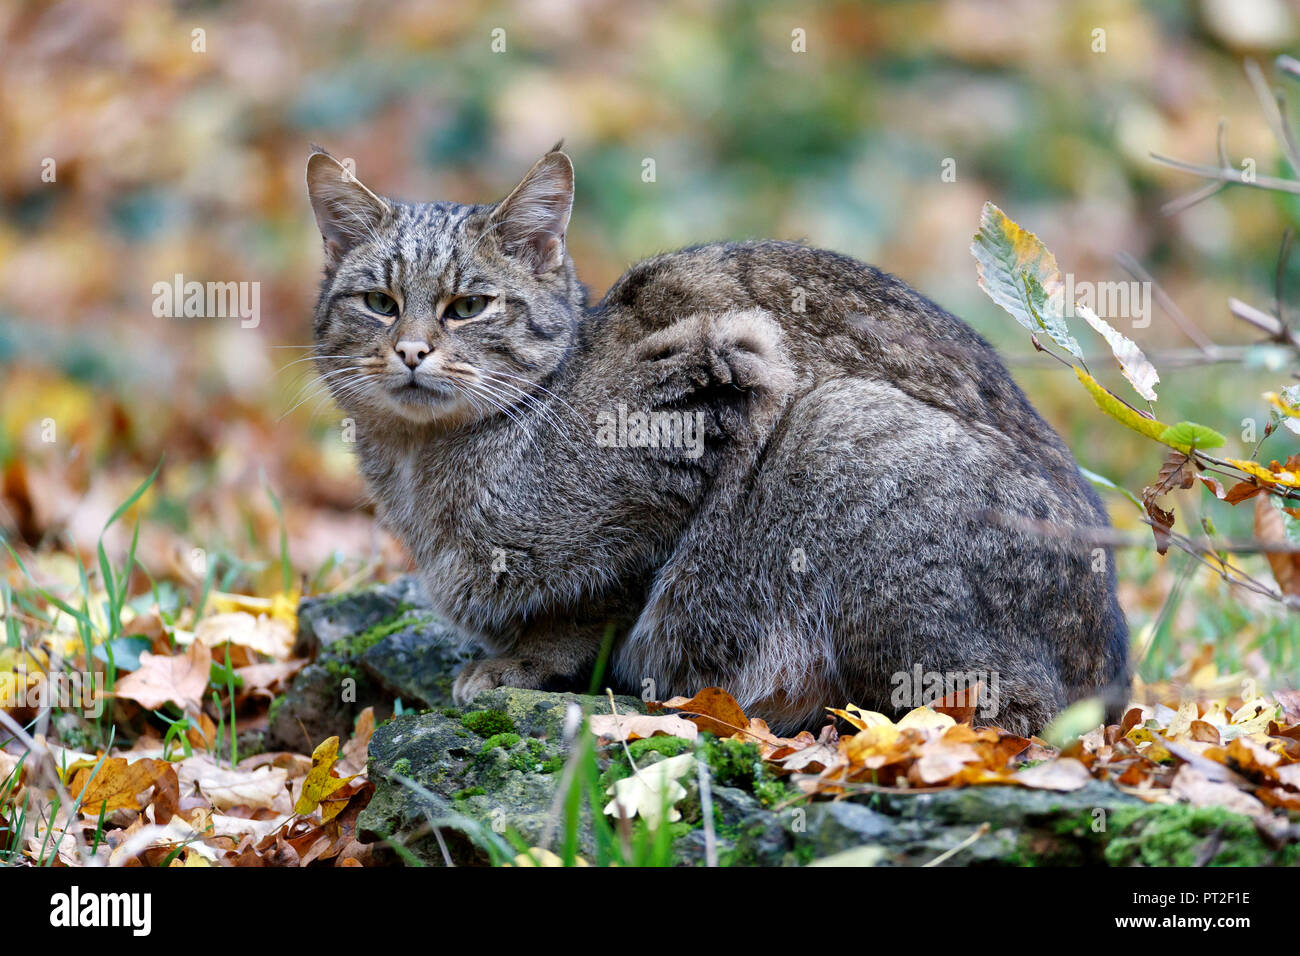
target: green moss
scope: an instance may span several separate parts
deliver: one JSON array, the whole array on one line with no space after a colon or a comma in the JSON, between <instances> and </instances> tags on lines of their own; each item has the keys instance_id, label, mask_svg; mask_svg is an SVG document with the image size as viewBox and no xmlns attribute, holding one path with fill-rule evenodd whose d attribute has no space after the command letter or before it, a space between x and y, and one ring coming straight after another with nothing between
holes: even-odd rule
<instances>
[{"instance_id":1,"label":"green moss","mask_svg":"<svg viewBox=\"0 0 1300 956\"><path fill-rule=\"evenodd\" d=\"M475 786L457 791L452 794L453 801L459 801L467 799L471 797L486 795L488 790L481 786Z\"/></svg>"},{"instance_id":2,"label":"green moss","mask_svg":"<svg viewBox=\"0 0 1300 956\"><path fill-rule=\"evenodd\" d=\"M756 744L733 739L720 740L706 733L701 738L700 754L709 766L712 778L718 785L737 787L750 792L765 806L772 806L788 798L790 794L789 788L761 758Z\"/></svg>"},{"instance_id":3,"label":"green moss","mask_svg":"<svg viewBox=\"0 0 1300 956\"><path fill-rule=\"evenodd\" d=\"M462 725L482 737L488 738L501 734L514 733L516 729L514 721L505 712L497 710L484 710L464 714L461 718Z\"/></svg>"},{"instance_id":4,"label":"green moss","mask_svg":"<svg viewBox=\"0 0 1300 956\"><path fill-rule=\"evenodd\" d=\"M635 741L628 744L628 748L634 761L639 765L646 754L656 753L666 757L673 757L690 750L692 746L691 742L681 737L660 735Z\"/></svg>"},{"instance_id":5,"label":"green moss","mask_svg":"<svg viewBox=\"0 0 1300 956\"><path fill-rule=\"evenodd\" d=\"M377 623L363 631L342 640L336 644L337 651L331 647L331 652L352 659L359 657L376 644L388 636L411 627L427 625L433 621L427 616L409 616L410 605L402 605L395 615Z\"/></svg>"},{"instance_id":6,"label":"green moss","mask_svg":"<svg viewBox=\"0 0 1300 956\"><path fill-rule=\"evenodd\" d=\"M546 746L542 741L535 738L530 738L525 741L525 746L519 753L512 755L512 766L524 772L554 773L563 768L564 758L560 755L548 756L548 751Z\"/></svg>"},{"instance_id":7,"label":"green moss","mask_svg":"<svg viewBox=\"0 0 1300 956\"><path fill-rule=\"evenodd\" d=\"M1217 807L1194 807L1174 805L1148 808L1121 809L1112 813L1107 827L1112 834L1105 848L1105 861L1116 866L1140 865L1153 866L1253 866L1275 864L1296 856L1295 847L1289 847L1279 855L1262 843L1252 820ZM1201 859L1210 848L1214 850L1208 860Z\"/></svg>"},{"instance_id":8,"label":"green moss","mask_svg":"<svg viewBox=\"0 0 1300 956\"><path fill-rule=\"evenodd\" d=\"M326 658L323 662L327 674L332 678L337 680L350 679L360 682L361 676L356 667L352 663L332 658Z\"/></svg>"},{"instance_id":9,"label":"green moss","mask_svg":"<svg viewBox=\"0 0 1300 956\"><path fill-rule=\"evenodd\" d=\"M274 698L271 703L268 710L268 726L273 726L279 711L287 698L283 695Z\"/></svg>"},{"instance_id":10,"label":"green moss","mask_svg":"<svg viewBox=\"0 0 1300 956\"><path fill-rule=\"evenodd\" d=\"M1300 860L1300 846L1293 844L1275 851L1262 841L1251 819L1216 807L1197 808L1181 804L1171 805L1155 804L1115 809L1106 818L1106 830L1094 831L1094 815L1089 812L1076 813L1053 822L1049 832L1026 836L1020 843L1024 858L1014 861L1022 865L1047 865L1106 864L1114 866L1233 866L1292 865Z\"/></svg>"},{"instance_id":11,"label":"green moss","mask_svg":"<svg viewBox=\"0 0 1300 956\"><path fill-rule=\"evenodd\" d=\"M411 770L411 761L407 758L404 757L394 761L392 768L394 772L403 776L410 776Z\"/></svg>"},{"instance_id":12,"label":"green moss","mask_svg":"<svg viewBox=\"0 0 1300 956\"><path fill-rule=\"evenodd\" d=\"M490 751L499 747L508 750L520 743L522 739L517 733L508 732L493 735L486 740L480 750L480 754L486 754Z\"/></svg>"}]
</instances>

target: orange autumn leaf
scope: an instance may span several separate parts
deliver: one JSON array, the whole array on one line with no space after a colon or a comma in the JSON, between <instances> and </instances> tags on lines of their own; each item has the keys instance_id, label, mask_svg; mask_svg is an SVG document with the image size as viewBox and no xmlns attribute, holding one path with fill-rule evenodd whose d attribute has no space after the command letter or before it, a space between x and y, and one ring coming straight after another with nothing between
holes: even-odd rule
<instances>
[{"instance_id":1,"label":"orange autumn leaf","mask_svg":"<svg viewBox=\"0 0 1300 956\"><path fill-rule=\"evenodd\" d=\"M746 730L750 724L748 719L735 699L725 690L719 687L707 687L691 698L677 697L663 702L661 706L682 711L701 731L711 733L721 738L727 738Z\"/></svg>"},{"instance_id":2,"label":"orange autumn leaf","mask_svg":"<svg viewBox=\"0 0 1300 956\"><path fill-rule=\"evenodd\" d=\"M143 809L138 799L140 794L154 786L171 767L164 761L145 758L130 762L125 758L106 758L96 772L93 767L78 769L69 784L68 792L75 799L79 799L88 812L98 813L102 807L106 814L124 809L137 811Z\"/></svg>"}]
</instances>

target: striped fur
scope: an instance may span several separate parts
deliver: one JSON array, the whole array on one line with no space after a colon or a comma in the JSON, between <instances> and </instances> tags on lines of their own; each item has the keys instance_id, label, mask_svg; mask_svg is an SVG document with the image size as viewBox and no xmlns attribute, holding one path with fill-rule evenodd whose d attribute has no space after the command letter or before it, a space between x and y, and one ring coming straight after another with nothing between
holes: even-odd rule
<instances>
[{"instance_id":1,"label":"striped fur","mask_svg":"<svg viewBox=\"0 0 1300 956\"><path fill-rule=\"evenodd\" d=\"M963 323L894 278L846 257L785 242L721 243L662 255L635 265L591 308L564 246L573 178L568 157L549 152L505 201L494 205L404 204L334 180L337 164L321 152L309 161L309 187L326 246L326 272L315 317L318 365L341 407L357 424L359 461L385 523L409 547L437 607L486 653L456 680L461 701L490 686L584 687L608 627L615 629L612 676L620 688L662 698L716 684L727 687L750 713L785 731L818 723L824 706L851 703L888 712L905 709L894 695L900 678L919 666L929 674L993 674L999 693L985 719L1022 733L1037 730L1067 702L1098 693L1120 707L1127 689L1127 633L1108 552L1085 541L1107 516L1060 439L1030 406L987 344ZM601 428L620 408L701 423L703 440L697 448L602 441ZM446 311L453 296L492 294L483 315L459 322ZM385 290L402 305L395 321L373 315L358 295ZM397 342L427 344L429 354L412 370L394 350ZM1063 533L1044 536L1032 524L1056 525Z\"/></svg>"}]
</instances>

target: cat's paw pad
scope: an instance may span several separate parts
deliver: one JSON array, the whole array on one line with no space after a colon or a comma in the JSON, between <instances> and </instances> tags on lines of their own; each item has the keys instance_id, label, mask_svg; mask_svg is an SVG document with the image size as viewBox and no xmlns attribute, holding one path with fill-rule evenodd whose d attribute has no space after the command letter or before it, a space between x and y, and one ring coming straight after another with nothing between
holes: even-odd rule
<instances>
[{"instance_id":1,"label":"cat's paw pad","mask_svg":"<svg viewBox=\"0 0 1300 956\"><path fill-rule=\"evenodd\" d=\"M481 692L502 686L535 689L540 689L547 681L547 674L535 662L516 658L498 657L468 662L455 679L452 690L453 701L458 706L466 705Z\"/></svg>"}]
</instances>

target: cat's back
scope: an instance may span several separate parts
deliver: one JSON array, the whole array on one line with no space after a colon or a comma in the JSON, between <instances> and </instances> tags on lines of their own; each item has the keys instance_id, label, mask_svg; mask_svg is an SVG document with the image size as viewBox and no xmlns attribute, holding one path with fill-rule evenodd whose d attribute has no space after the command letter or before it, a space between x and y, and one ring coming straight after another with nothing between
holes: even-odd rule
<instances>
[{"instance_id":1,"label":"cat's back","mask_svg":"<svg viewBox=\"0 0 1300 956\"><path fill-rule=\"evenodd\" d=\"M785 346L799 375L810 385L846 375L883 381L924 402L944 409L965 423L981 422L1000 432L1011 432L1065 450L1048 425L1037 415L998 358L992 347L962 320L943 309L898 278L844 254L778 239L708 243L650 257L628 268L593 309L586 337L596 349L626 347L689 316L759 308L781 327Z\"/></svg>"}]
</instances>

